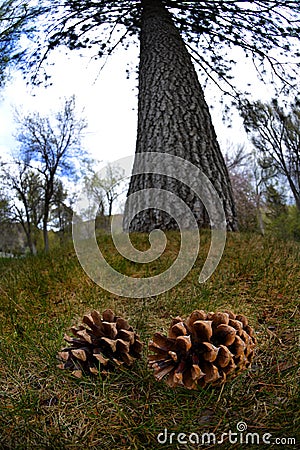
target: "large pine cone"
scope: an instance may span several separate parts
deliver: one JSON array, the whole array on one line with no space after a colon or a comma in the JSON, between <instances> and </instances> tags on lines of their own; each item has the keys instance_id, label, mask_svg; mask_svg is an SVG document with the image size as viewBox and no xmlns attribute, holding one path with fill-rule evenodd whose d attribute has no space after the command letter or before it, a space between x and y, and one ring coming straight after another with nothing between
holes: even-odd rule
<instances>
[{"instance_id":1,"label":"large pine cone","mask_svg":"<svg viewBox=\"0 0 300 450\"><path fill-rule=\"evenodd\" d=\"M72 345L58 352L58 358L63 361L58 367L62 369L70 369L76 377L80 378L83 372L96 375L100 372L105 373L117 365L123 365L130 368L136 359L141 357L142 345L139 337L125 319L117 317L109 308L102 313L102 319L98 311L93 310L89 315L85 315L82 321L84 325L70 328L75 338L65 335L64 337L65 341Z\"/></svg>"},{"instance_id":2,"label":"large pine cone","mask_svg":"<svg viewBox=\"0 0 300 450\"><path fill-rule=\"evenodd\" d=\"M247 318L242 315L236 315L231 311L212 313L207 313L201 310L196 310L184 321L179 317L173 318L167 337L160 333L155 333L149 344L149 350L154 354L149 354L148 359L149 366L154 370L154 376L159 381L165 377L167 384L172 387L183 386L189 389L195 389L199 386L204 387L208 384L216 385L224 383L227 379L232 378L242 371L250 367L254 352L256 341L253 330L248 324Z\"/></svg>"}]
</instances>

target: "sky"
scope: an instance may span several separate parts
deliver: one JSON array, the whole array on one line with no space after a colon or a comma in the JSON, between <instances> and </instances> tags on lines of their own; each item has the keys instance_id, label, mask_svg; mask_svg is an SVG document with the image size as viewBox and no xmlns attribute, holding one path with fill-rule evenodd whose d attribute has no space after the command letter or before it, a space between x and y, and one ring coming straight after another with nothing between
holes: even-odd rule
<instances>
[{"instance_id":1,"label":"sky","mask_svg":"<svg viewBox=\"0 0 300 450\"><path fill-rule=\"evenodd\" d=\"M133 48L129 52L121 48L109 58L103 69L99 73L99 68L104 62L91 62L89 57L81 57L73 51L67 57L63 50L56 51L52 56L53 65L48 68L52 76L52 86L48 87L33 88L27 84L20 72L13 73L11 79L0 93L0 154L5 155L16 146L13 136L15 131L14 114L14 109L26 112L38 111L42 114L50 114L58 110L65 99L75 94L78 114L86 117L88 124L82 143L84 147L95 159L105 162L111 162L128 155L134 154L137 124L137 76L134 66L138 60L138 49ZM208 104L215 104L211 111L213 122L224 154L231 143L236 144L247 142L247 137L243 128L242 122L236 112L231 129L222 122L222 115L221 108L214 96L219 94L217 86L205 91ZM241 62L239 72L239 77L243 71L243 78L249 74L249 69ZM130 76L127 80L128 61L132 71ZM251 75L254 80L256 75Z\"/></svg>"},{"instance_id":2,"label":"sky","mask_svg":"<svg viewBox=\"0 0 300 450\"><path fill-rule=\"evenodd\" d=\"M85 131L83 141L83 147L93 155L96 159L110 161L134 153L136 132L137 112L137 91L135 87L137 83L134 75L127 81L126 76L126 65L128 57L125 52L121 50L111 57L103 70L99 73L99 65L90 63L90 58L84 58L72 53L68 59L61 51L52 56L56 64L48 69L52 74L53 85L47 88L34 88L28 86L21 73L17 72L13 73L11 79L0 93L0 151L3 155L15 146L13 135L15 131L14 114L14 108L25 112L36 111L47 115L57 111L63 103L63 99L75 94L76 100L76 108L78 115L86 117L89 126Z\"/></svg>"}]
</instances>

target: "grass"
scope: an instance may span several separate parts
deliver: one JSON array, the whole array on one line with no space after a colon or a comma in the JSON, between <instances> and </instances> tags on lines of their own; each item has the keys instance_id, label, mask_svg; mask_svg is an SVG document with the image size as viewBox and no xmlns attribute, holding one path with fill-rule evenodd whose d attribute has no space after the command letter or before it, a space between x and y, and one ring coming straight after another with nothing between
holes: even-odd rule
<instances>
[{"instance_id":1,"label":"grass","mask_svg":"<svg viewBox=\"0 0 300 450\"><path fill-rule=\"evenodd\" d=\"M0 449L144 449L177 448L181 449L208 448L236 449L245 448L242 442L232 443L226 435L221 445L179 444L176 439L178 433L192 434L215 433L220 440L222 433L236 432L237 422L247 422L247 431L259 433L261 441L264 433L272 433L272 444L247 445L251 448L284 448L274 442L275 438L295 438L299 444L299 350L300 248L298 244L277 241L252 234L229 234L223 259L212 277L203 285L197 284L200 269L209 247L209 232L202 232L199 259L187 277L178 285L169 291L156 297L139 300L118 297L103 290L91 281L83 271L71 246L66 246L47 255L12 260L0 259L0 379ZM167 331L171 318L177 315L185 317L195 308L209 310L231 309L247 315L257 334L258 345L251 370L221 387L209 387L195 391L168 388L165 384L156 382L146 363L147 343L154 331ZM145 343L144 358L137 362L132 370L117 370L104 379L85 377L79 380L68 373L57 368L56 354L63 346L63 334L71 325L78 324L85 313L94 308L101 311L109 306L118 314L126 317L138 332ZM127 262L115 252L109 237L102 237L101 241L112 264L135 276L145 273L142 265ZM168 248L158 264L149 265L147 276L170 266L178 248L178 235L170 232ZM159 444L156 436L165 429L176 434L173 443ZM140 249L147 248L147 238L135 235L134 240ZM297 444L290 444L286 448L296 448Z\"/></svg>"}]
</instances>

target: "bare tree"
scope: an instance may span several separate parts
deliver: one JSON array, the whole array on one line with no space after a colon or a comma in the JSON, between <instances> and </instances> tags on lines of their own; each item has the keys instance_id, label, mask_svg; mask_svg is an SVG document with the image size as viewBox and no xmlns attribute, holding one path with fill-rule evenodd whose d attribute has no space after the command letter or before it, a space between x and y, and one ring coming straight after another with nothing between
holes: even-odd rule
<instances>
[{"instance_id":1,"label":"bare tree","mask_svg":"<svg viewBox=\"0 0 300 450\"><path fill-rule=\"evenodd\" d=\"M228 152L225 155L225 159L231 181L237 214L238 225L240 231L253 231L257 229L255 193L252 181L252 175L250 167L251 155L246 149L245 144L239 144L235 147L229 144Z\"/></svg>"},{"instance_id":2,"label":"bare tree","mask_svg":"<svg viewBox=\"0 0 300 450\"><path fill-rule=\"evenodd\" d=\"M244 103L241 107L241 111L246 131L249 133L253 143L259 152L262 158L280 174L284 176L288 182L289 186L294 197L297 208L300 212L300 110L297 101L286 110L274 100L269 104L264 104L259 101L252 103Z\"/></svg>"},{"instance_id":3,"label":"bare tree","mask_svg":"<svg viewBox=\"0 0 300 450\"><path fill-rule=\"evenodd\" d=\"M99 176L97 172L93 170L92 166L94 163L94 161L90 161L87 168L87 172L84 176L84 189L89 199L89 203L96 203L97 207L97 214L104 217L105 209L105 192L100 182ZM88 206L87 216L90 217L91 213L93 209L91 205Z\"/></svg>"},{"instance_id":4,"label":"bare tree","mask_svg":"<svg viewBox=\"0 0 300 450\"><path fill-rule=\"evenodd\" d=\"M121 184L124 177L124 170L116 165L109 163L106 168L105 177L100 180L101 185L105 193L108 206L108 216L111 217L112 213L112 208L115 201L124 191L124 189L122 190Z\"/></svg>"},{"instance_id":5,"label":"bare tree","mask_svg":"<svg viewBox=\"0 0 300 450\"><path fill-rule=\"evenodd\" d=\"M43 215L42 224L43 230L44 248L46 252L49 250L48 229L48 224L50 216L50 209L55 190L55 181L58 176L75 177L75 162L76 158L83 158L84 154L80 145L82 132L86 126L86 122L83 118L77 119L75 113L75 97L66 100L62 109L53 118L41 116L38 112L24 117L18 117L18 131L17 138L20 143L20 158L28 167L35 167L43 179Z\"/></svg>"},{"instance_id":6,"label":"bare tree","mask_svg":"<svg viewBox=\"0 0 300 450\"><path fill-rule=\"evenodd\" d=\"M98 204L99 205L100 213L104 214L106 206L109 219L111 217L113 205L118 197L126 190L122 188L122 182L124 178L125 174L123 169L116 165L111 163L108 163L105 169L105 173L101 176L99 172L95 172L92 168L89 168L89 174L85 178L85 187L88 193L90 193Z\"/></svg>"},{"instance_id":7,"label":"bare tree","mask_svg":"<svg viewBox=\"0 0 300 450\"><path fill-rule=\"evenodd\" d=\"M28 246L31 254L36 254L36 245L37 231L38 227L41 222L43 214L43 184L41 175L37 172L31 169L23 162L16 162L12 163L2 163L1 168L3 186L10 192L9 205L11 221L20 223L26 236Z\"/></svg>"},{"instance_id":8,"label":"bare tree","mask_svg":"<svg viewBox=\"0 0 300 450\"><path fill-rule=\"evenodd\" d=\"M232 171L236 169L239 169L248 165L250 154L251 153L247 153L245 144L239 144L235 145L229 142L228 141L228 146L227 151L225 155L225 159L226 165L229 171Z\"/></svg>"},{"instance_id":9,"label":"bare tree","mask_svg":"<svg viewBox=\"0 0 300 450\"><path fill-rule=\"evenodd\" d=\"M263 217L263 210L265 209L266 197L269 187L273 185L274 181L278 181L276 176L277 172L271 164L269 159L260 157L256 149L247 150L244 144L239 144L234 149L231 145L230 152L225 155L225 158L231 180L236 205L239 228L242 231L253 231L258 229L263 236L265 233L265 225Z\"/></svg>"}]
</instances>

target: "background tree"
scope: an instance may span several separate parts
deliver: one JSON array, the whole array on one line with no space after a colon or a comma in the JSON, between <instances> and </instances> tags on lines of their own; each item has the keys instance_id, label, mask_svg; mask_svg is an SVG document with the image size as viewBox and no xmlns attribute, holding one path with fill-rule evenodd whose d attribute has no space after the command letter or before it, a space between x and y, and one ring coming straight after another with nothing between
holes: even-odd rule
<instances>
[{"instance_id":1,"label":"background tree","mask_svg":"<svg viewBox=\"0 0 300 450\"><path fill-rule=\"evenodd\" d=\"M3 187L2 178L0 178L0 257L7 254L12 255L17 249L18 245L12 241L12 234L11 225L13 218L11 209L10 200L7 193Z\"/></svg>"},{"instance_id":2,"label":"background tree","mask_svg":"<svg viewBox=\"0 0 300 450\"><path fill-rule=\"evenodd\" d=\"M85 177L84 181L86 192L87 190L88 195L92 196L94 200L99 206L98 213L101 215L107 214L109 218L111 218L113 205L117 199L124 191L126 185L123 181L125 174L123 169L115 164L108 163L102 176L99 171L95 171L91 165L89 166L88 173Z\"/></svg>"},{"instance_id":3,"label":"background tree","mask_svg":"<svg viewBox=\"0 0 300 450\"><path fill-rule=\"evenodd\" d=\"M288 213L287 212L286 198L284 192L283 192L277 188L277 190L273 185L269 185L267 189L266 195L267 217L273 221L277 219L284 214Z\"/></svg>"},{"instance_id":4,"label":"background tree","mask_svg":"<svg viewBox=\"0 0 300 450\"><path fill-rule=\"evenodd\" d=\"M52 223L53 227L57 229L59 234L61 243L65 240L66 236L71 234L71 230L73 213L72 205L74 202L74 196L70 196L68 192L60 179L56 179L55 182L53 198L51 203L51 207L50 222Z\"/></svg>"},{"instance_id":5,"label":"background tree","mask_svg":"<svg viewBox=\"0 0 300 450\"><path fill-rule=\"evenodd\" d=\"M245 103L241 108L242 115L244 119L245 130L249 133L253 143L264 159L268 159L270 165L286 178L294 198L298 209L300 212L300 110L297 102L291 105L288 111L281 107L275 99L269 104L264 104L259 101L252 103Z\"/></svg>"},{"instance_id":6,"label":"background tree","mask_svg":"<svg viewBox=\"0 0 300 450\"><path fill-rule=\"evenodd\" d=\"M238 224L241 231L259 231L263 236L265 233L265 221L268 195L269 189L275 189L275 185L280 185L281 181L277 171L268 157L259 155L255 148L248 150L245 145L237 145L235 149L232 145L226 154L225 158L231 180L237 210Z\"/></svg>"},{"instance_id":7,"label":"background tree","mask_svg":"<svg viewBox=\"0 0 300 450\"><path fill-rule=\"evenodd\" d=\"M75 112L75 99L72 98L65 101L62 111L58 112L53 118L47 117L42 117L38 112L24 117L19 116L18 121L18 131L17 138L20 143L20 159L28 166L36 168L43 180L43 211L42 224L43 230L44 248L46 252L49 250L48 231L48 224L50 217L51 204L55 191L55 184L58 176L63 176L71 178L75 176L75 163L78 158L84 158L84 153L80 145L80 138L83 130L86 126L85 120L81 118L77 118Z\"/></svg>"},{"instance_id":8,"label":"background tree","mask_svg":"<svg viewBox=\"0 0 300 450\"><path fill-rule=\"evenodd\" d=\"M265 233L265 224L264 215L266 207L266 202L268 189L273 186L277 183L278 184L282 181L278 176L278 172L271 162L270 158L265 155L260 155L255 147L251 152L249 162L249 170L251 174L252 185L254 190L254 194L256 211L257 222L259 231L263 236Z\"/></svg>"},{"instance_id":9,"label":"background tree","mask_svg":"<svg viewBox=\"0 0 300 450\"><path fill-rule=\"evenodd\" d=\"M300 241L300 213L296 206L287 204L287 198L286 191L283 186L277 185L269 185L266 194L266 215L265 213L266 230L273 236L280 239L289 240L293 240Z\"/></svg>"},{"instance_id":10,"label":"background tree","mask_svg":"<svg viewBox=\"0 0 300 450\"><path fill-rule=\"evenodd\" d=\"M103 190L104 190L108 207L108 217L111 218L113 205L117 199L124 191L124 183L122 183L125 173L123 169L116 165L109 162L106 167L105 174L103 178L99 180L99 183ZM126 187L128 187L125 182Z\"/></svg>"},{"instance_id":11,"label":"background tree","mask_svg":"<svg viewBox=\"0 0 300 450\"><path fill-rule=\"evenodd\" d=\"M5 191L4 190L2 186L0 189L0 224L5 222L9 221L11 217L11 213L10 208L9 199Z\"/></svg>"},{"instance_id":12,"label":"background tree","mask_svg":"<svg viewBox=\"0 0 300 450\"><path fill-rule=\"evenodd\" d=\"M102 187L100 178L97 171L94 170L93 166L95 165L95 161L92 161L89 165L88 163L87 171L84 175L84 189L88 197L89 201L96 204L98 206L97 215L103 217L105 213L105 193L103 187ZM87 211L88 218L91 216L91 212L93 209L90 204L88 208L92 210Z\"/></svg>"},{"instance_id":13,"label":"background tree","mask_svg":"<svg viewBox=\"0 0 300 450\"><path fill-rule=\"evenodd\" d=\"M286 70L286 58L298 57L300 5L296 2L277 1L233 2L216 1L182 2L170 0L114 1L53 1L49 7L45 31L33 62L39 68L51 50L62 44L68 45L70 49L96 48L96 57L107 56L121 43L131 45L134 36L139 36L141 43L139 74L139 108L136 152L160 151L181 156L198 166L211 180L223 202L229 229L236 229L236 216L228 174L217 141L206 102L191 60L198 63L203 75L217 82L223 90L237 98L241 93L232 78L232 69L237 55L232 50L240 47L253 61L263 79L269 68L287 86L295 85L295 72ZM186 200L199 223L203 223L203 208L199 217L197 199L187 190L162 177L133 176L128 193L148 187L159 187L171 190ZM125 228L144 231L160 226L162 228L174 227L173 223L161 213L154 214L157 223L152 223L153 215L146 211L130 224L125 221ZM282 65L275 56L282 57Z\"/></svg>"},{"instance_id":14,"label":"background tree","mask_svg":"<svg viewBox=\"0 0 300 450\"><path fill-rule=\"evenodd\" d=\"M245 145L237 145L235 149L232 146L225 155L225 159L231 181L236 208L238 225L240 231L257 231L257 213L255 193L253 183L253 179L250 167L251 155L246 150Z\"/></svg>"},{"instance_id":15,"label":"background tree","mask_svg":"<svg viewBox=\"0 0 300 450\"><path fill-rule=\"evenodd\" d=\"M20 223L25 233L29 250L31 254L36 254L36 244L38 227L41 222L43 213L43 188L42 179L39 173L31 169L23 162L17 162L13 163L3 163L1 168L2 174L3 186L9 190L10 221Z\"/></svg>"}]
</instances>

